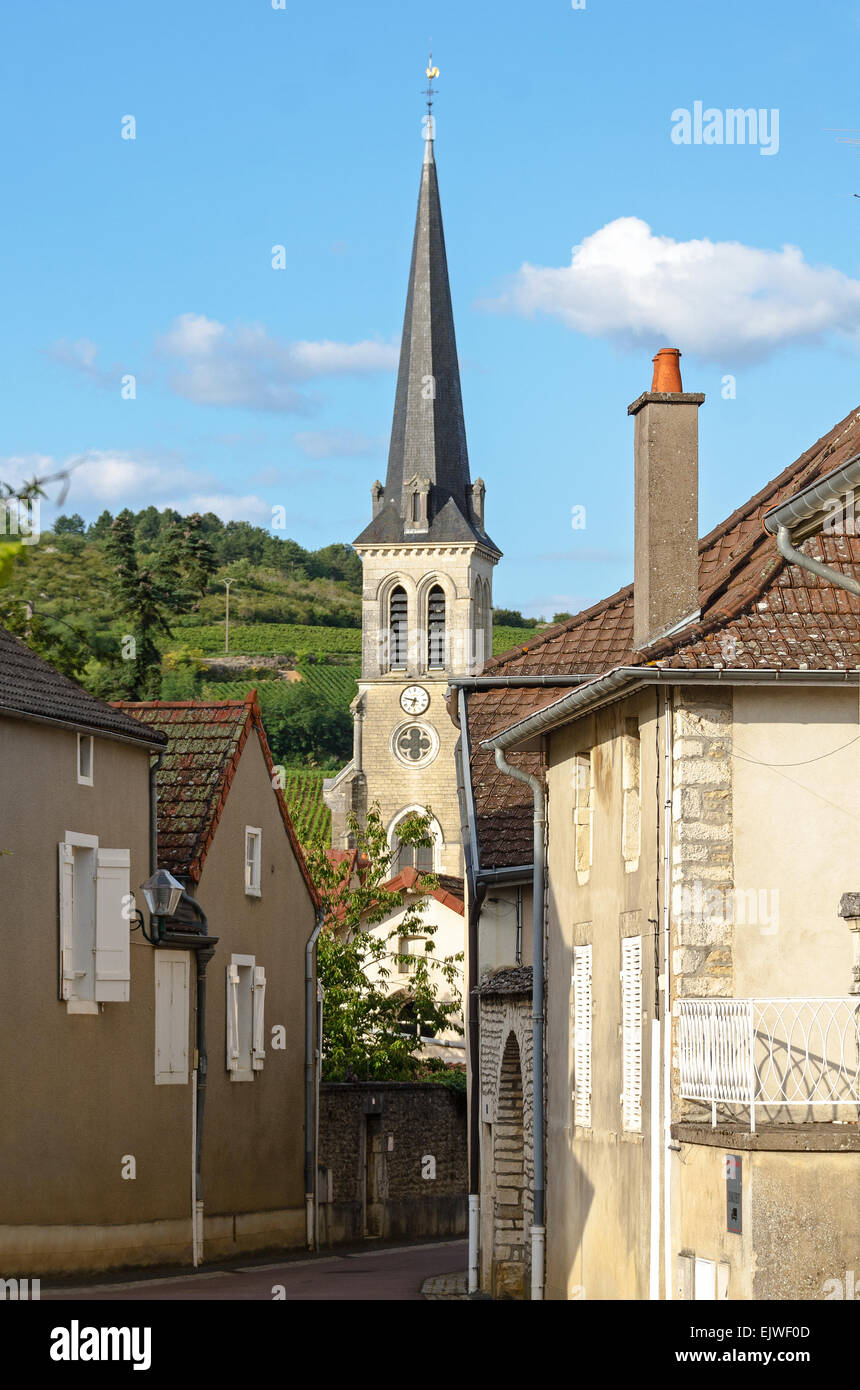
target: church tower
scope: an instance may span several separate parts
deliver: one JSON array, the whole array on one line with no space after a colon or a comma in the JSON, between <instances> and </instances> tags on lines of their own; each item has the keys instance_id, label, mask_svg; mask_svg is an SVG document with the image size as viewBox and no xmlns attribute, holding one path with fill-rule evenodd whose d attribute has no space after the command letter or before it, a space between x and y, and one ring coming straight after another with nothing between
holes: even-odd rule
<instances>
[{"instance_id":1,"label":"church tower","mask_svg":"<svg viewBox=\"0 0 860 1390\"><path fill-rule=\"evenodd\" d=\"M338 776L325 784L325 799L332 811L332 846L348 847L346 817L353 810L361 818L375 801L379 804L394 854L394 872L408 865L462 877L463 865L454 749L457 732L446 711L445 694L449 676L479 672L492 651L492 573L501 553L485 532L483 480L471 481L434 148L434 120L428 116L386 479L372 486L372 519L353 543L363 563L362 670L354 706L354 757ZM424 850L400 845L396 827L404 813L431 811L434 845Z\"/></svg>"}]
</instances>

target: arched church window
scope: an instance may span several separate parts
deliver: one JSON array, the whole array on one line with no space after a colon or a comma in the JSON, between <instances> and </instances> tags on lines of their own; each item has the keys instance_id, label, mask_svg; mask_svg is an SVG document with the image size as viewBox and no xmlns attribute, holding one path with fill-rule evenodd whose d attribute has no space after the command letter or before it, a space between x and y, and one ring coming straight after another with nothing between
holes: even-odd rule
<instances>
[{"instance_id":1,"label":"arched church window","mask_svg":"<svg viewBox=\"0 0 860 1390\"><path fill-rule=\"evenodd\" d=\"M391 669L401 669L406 667L407 661L408 632L407 621L407 594L400 585L392 590L389 603L389 663Z\"/></svg>"},{"instance_id":2,"label":"arched church window","mask_svg":"<svg viewBox=\"0 0 860 1390\"><path fill-rule=\"evenodd\" d=\"M445 640L446 610L444 590L436 584L430 591L428 598L428 667L433 668L442 668L445 664Z\"/></svg>"},{"instance_id":3,"label":"arched church window","mask_svg":"<svg viewBox=\"0 0 860 1390\"><path fill-rule=\"evenodd\" d=\"M433 871L434 865L434 845L431 837L417 844L407 843L401 843L395 826L392 839L392 856L390 868L393 876L397 875L406 868L411 867L422 873L429 873Z\"/></svg>"}]
</instances>

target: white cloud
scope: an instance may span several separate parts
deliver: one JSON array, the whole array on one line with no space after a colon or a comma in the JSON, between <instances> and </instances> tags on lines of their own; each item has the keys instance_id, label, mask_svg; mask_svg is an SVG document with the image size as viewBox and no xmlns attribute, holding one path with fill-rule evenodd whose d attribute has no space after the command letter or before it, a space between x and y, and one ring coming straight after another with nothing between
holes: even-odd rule
<instances>
[{"instance_id":1,"label":"white cloud","mask_svg":"<svg viewBox=\"0 0 860 1390\"><path fill-rule=\"evenodd\" d=\"M122 374L118 368L106 369L98 364L99 347L86 337L74 340L60 339L47 349L49 357L65 366L80 372L99 385L105 387L114 386L119 389L120 378Z\"/></svg>"},{"instance_id":2,"label":"white cloud","mask_svg":"<svg viewBox=\"0 0 860 1390\"><path fill-rule=\"evenodd\" d=\"M53 515L53 509L95 515L106 508L115 514L127 507L135 511L153 504L160 510L172 508L184 514L213 511L224 520L246 520L268 524L272 514L271 504L255 494L236 495L219 489L211 475L183 467L177 459L139 456L119 451L92 451L80 459L61 460L42 455L12 456L0 459L0 479L12 483L55 474L65 467L70 469L66 494L59 496L55 485L48 489L48 498L43 504Z\"/></svg>"},{"instance_id":3,"label":"white cloud","mask_svg":"<svg viewBox=\"0 0 860 1390\"><path fill-rule=\"evenodd\" d=\"M860 326L860 282L832 267L809 265L798 248L786 245L779 251L763 250L734 242L714 242L706 238L682 242L654 234L643 220L629 216L609 223L573 248L571 265L555 268L523 264L499 297L483 306L531 316L545 312L589 337L604 337L624 347L672 345L709 360L762 359L784 346L816 340L834 331L856 335Z\"/></svg>"},{"instance_id":4,"label":"white cloud","mask_svg":"<svg viewBox=\"0 0 860 1390\"><path fill-rule=\"evenodd\" d=\"M199 404L249 407L279 412L306 413L314 403L313 398L297 388L297 384L328 376L365 374L393 369L397 363L397 344L366 340L352 343L298 341L289 343L270 336L262 324L239 325L232 328L199 314L187 313L179 316L159 342L160 353L180 364L169 380L172 389L178 394Z\"/></svg>"},{"instance_id":5,"label":"white cloud","mask_svg":"<svg viewBox=\"0 0 860 1390\"><path fill-rule=\"evenodd\" d=\"M299 432L293 435L293 440L302 453L313 459L357 457L370 457L384 449L384 440L363 435L349 429L330 429L326 430Z\"/></svg>"}]
</instances>

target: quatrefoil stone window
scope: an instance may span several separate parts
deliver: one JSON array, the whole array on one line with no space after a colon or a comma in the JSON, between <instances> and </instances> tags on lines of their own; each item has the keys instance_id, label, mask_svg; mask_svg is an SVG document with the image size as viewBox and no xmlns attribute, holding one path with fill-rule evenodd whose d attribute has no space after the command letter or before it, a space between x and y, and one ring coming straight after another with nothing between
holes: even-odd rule
<instances>
[{"instance_id":1,"label":"quatrefoil stone window","mask_svg":"<svg viewBox=\"0 0 860 1390\"><path fill-rule=\"evenodd\" d=\"M438 752L439 744L438 736L432 726L416 722L410 722L398 726L393 732L391 742L392 752L400 762L413 769L422 767L432 761Z\"/></svg>"}]
</instances>

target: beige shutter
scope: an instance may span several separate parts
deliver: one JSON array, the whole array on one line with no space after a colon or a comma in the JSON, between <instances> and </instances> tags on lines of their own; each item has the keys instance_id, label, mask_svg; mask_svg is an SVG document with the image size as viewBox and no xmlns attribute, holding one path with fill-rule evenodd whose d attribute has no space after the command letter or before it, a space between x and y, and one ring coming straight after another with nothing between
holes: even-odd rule
<instances>
[{"instance_id":1,"label":"beige shutter","mask_svg":"<svg viewBox=\"0 0 860 1390\"><path fill-rule=\"evenodd\" d=\"M574 1125L591 1128L592 1002L592 948L590 944L574 947L573 972L574 1079Z\"/></svg>"},{"instance_id":2,"label":"beige shutter","mask_svg":"<svg viewBox=\"0 0 860 1390\"><path fill-rule=\"evenodd\" d=\"M239 982L239 967L231 963L227 967L226 1058L227 1070L232 1072L238 1069L239 1061L239 1002L238 998Z\"/></svg>"},{"instance_id":3,"label":"beige shutter","mask_svg":"<svg viewBox=\"0 0 860 1390\"><path fill-rule=\"evenodd\" d=\"M188 1080L189 983L190 975L190 953L167 950L153 952L155 968L155 1084L185 1084Z\"/></svg>"},{"instance_id":4,"label":"beige shutter","mask_svg":"<svg viewBox=\"0 0 860 1390\"><path fill-rule=\"evenodd\" d=\"M58 846L59 854L59 897L60 997L67 1000L75 995L74 944L74 920L75 916L74 879L74 853L72 845L61 841Z\"/></svg>"},{"instance_id":5,"label":"beige shutter","mask_svg":"<svg viewBox=\"0 0 860 1390\"><path fill-rule=\"evenodd\" d=\"M265 1056L264 1007L266 980L265 969L256 965L253 970L253 1009L252 1013L253 1025L253 1059L252 1064L254 1071L263 1068Z\"/></svg>"},{"instance_id":6,"label":"beige shutter","mask_svg":"<svg viewBox=\"0 0 860 1390\"><path fill-rule=\"evenodd\" d=\"M622 1055L623 1087L621 1096L622 1122L624 1131L640 1131L642 1127L641 1097L642 1093L642 937L622 938L622 960L621 981L622 1003Z\"/></svg>"},{"instance_id":7,"label":"beige shutter","mask_svg":"<svg viewBox=\"0 0 860 1390\"><path fill-rule=\"evenodd\" d=\"M100 1001L128 1001L130 994L130 925L124 914L125 901L130 894L130 851L126 849L98 849L97 853L96 884L95 977L95 1000Z\"/></svg>"}]
</instances>

